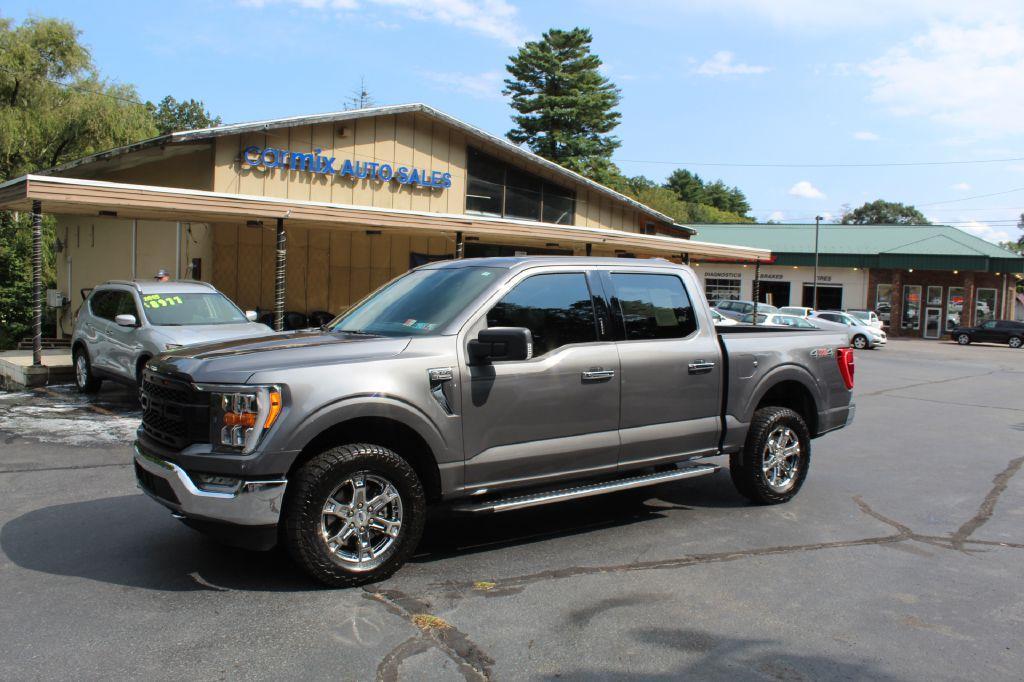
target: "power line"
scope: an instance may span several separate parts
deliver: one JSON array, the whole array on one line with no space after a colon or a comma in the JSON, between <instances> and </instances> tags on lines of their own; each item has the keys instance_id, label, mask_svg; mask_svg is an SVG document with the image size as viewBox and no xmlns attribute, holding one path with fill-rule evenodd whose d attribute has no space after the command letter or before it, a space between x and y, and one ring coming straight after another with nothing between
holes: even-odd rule
<instances>
[{"instance_id":1,"label":"power line","mask_svg":"<svg viewBox=\"0 0 1024 682\"><path fill-rule=\"evenodd\" d=\"M993 193L971 196L957 199L919 204L915 206L930 206L967 201L980 198L984 198L1003 195L1017 192L1024 191L1024 187L1022 187Z\"/></svg>"},{"instance_id":2,"label":"power line","mask_svg":"<svg viewBox=\"0 0 1024 682\"><path fill-rule=\"evenodd\" d=\"M981 164L1015 162L1024 161L1024 157L971 160L939 161L857 163L736 163L652 160L622 159L617 159L616 163L638 163L681 166L697 166L751 168L858 168L891 167L936 166Z\"/></svg>"},{"instance_id":3,"label":"power line","mask_svg":"<svg viewBox=\"0 0 1024 682\"><path fill-rule=\"evenodd\" d=\"M145 107L145 103L98 90L93 90L72 84L63 82L44 76L34 76L49 82L60 87L87 94L103 96L126 103ZM25 77L25 75L12 69L6 67L0 66L0 70L4 71L15 76Z\"/></svg>"}]
</instances>

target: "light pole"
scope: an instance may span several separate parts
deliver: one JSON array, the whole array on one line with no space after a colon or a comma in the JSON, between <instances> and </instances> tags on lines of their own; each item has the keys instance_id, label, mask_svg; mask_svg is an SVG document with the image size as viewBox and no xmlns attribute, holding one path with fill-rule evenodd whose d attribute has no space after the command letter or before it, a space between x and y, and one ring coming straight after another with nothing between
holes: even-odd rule
<instances>
[{"instance_id":1,"label":"light pole","mask_svg":"<svg viewBox=\"0 0 1024 682\"><path fill-rule=\"evenodd\" d=\"M817 294L818 288L819 247L819 236L821 216L816 216L815 219L816 223L815 234L814 261L813 288L813 298L812 305L815 311L818 309L818 298Z\"/></svg>"}]
</instances>

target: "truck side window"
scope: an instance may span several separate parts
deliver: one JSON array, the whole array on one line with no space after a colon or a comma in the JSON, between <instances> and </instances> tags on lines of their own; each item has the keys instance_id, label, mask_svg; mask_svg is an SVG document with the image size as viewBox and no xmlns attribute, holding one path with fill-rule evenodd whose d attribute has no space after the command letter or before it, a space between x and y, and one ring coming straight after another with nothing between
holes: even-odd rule
<instances>
[{"instance_id":1,"label":"truck side window","mask_svg":"<svg viewBox=\"0 0 1024 682\"><path fill-rule=\"evenodd\" d=\"M680 279L673 275L620 273L612 273L611 277L625 325L627 340L682 338L688 336L697 330L697 322L692 304Z\"/></svg>"},{"instance_id":2,"label":"truck side window","mask_svg":"<svg viewBox=\"0 0 1024 682\"><path fill-rule=\"evenodd\" d=\"M552 273L532 276L522 281L486 314L488 327L525 327L530 329L533 336L534 357L538 357L567 344L593 342L597 340L594 306L584 273Z\"/></svg>"}]
</instances>

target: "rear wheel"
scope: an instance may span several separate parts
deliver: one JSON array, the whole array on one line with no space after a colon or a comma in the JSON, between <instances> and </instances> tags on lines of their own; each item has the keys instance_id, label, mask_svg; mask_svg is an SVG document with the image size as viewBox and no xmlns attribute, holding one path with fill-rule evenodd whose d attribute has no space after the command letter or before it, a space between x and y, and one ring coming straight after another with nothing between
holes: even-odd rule
<instances>
[{"instance_id":1,"label":"rear wheel","mask_svg":"<svg viewBox=\"0 0 1024 682\"><path fill-rule=\"evenodd\" d=\"M409 463L387 448L370 444L348 444L327 450L307 462L291 477L282 515L284 543L294 560L312 577L328 586L347 587L385 579L401 567L416 548L423 531L426 503L422 485Z\"/></svg>"},{"instance_id":2,"label":"rear wheel","mask_svg":"<svg viewBox=\"0 0 1024 682\"><path fill-rule=\"evenodd\" d=\"M852 344L855 349L862 350L868 346L868 342L867 338L863 335L858 334L853 338Z\"/></svg>"},{"instance_id":3,"label":"rear wheel","mask_svg":"<svg viewBox=\"0 0 1024 682\"><path fill-rule=\"evenodd\" d=\"M73 360L75 375L75 381L78 391L82 393L96 393L100 388L102 380L95 377L91 370L91 365L87 351L83 348L77 348L74 353Z\"/></svg>"},{"instance_id":4,"label":"rear wheel","mask_svg":"<svg viewBox=\"0 0 1024 682\"><path fill-rule=\"evenodd\" d=\"M791 409L779 407L766 407L757 410L754 415L743 450L730 456L730 474L735 486L740 493L756 504L776 504L786 502L798 493L806 477L810 462L810 433L802 417Z\"/></svg>"},{"instance_id":5,"label":"rear wheel","mask_svg":"<svg viewBox=\"0 0 1024 682\"><path fill-rule=\"evenodd\" d=\"M1024 343L1021 337L1017 336L1013 336L1009 338L1008 343L1009 347L1014 348L1021 348Z\"/></svg>"},{"instance_id":6,"label":"rear wheel","mask_svg":"<svg viewBox=\"0 0 1024 682\"><path fill-rule=\"evenodd\" d=\"M969 335L965 333L961 333L956 336L956 340L959 345L967 345L971 343L971 340Z\"/></svg>"}]
</instances>

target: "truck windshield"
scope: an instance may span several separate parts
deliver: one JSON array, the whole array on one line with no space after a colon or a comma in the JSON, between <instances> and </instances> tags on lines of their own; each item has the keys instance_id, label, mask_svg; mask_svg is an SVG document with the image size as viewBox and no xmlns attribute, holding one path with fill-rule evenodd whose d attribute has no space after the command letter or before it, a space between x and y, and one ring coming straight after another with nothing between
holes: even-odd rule
<instances>
[{"instance_id":1,"label":"truck windshield","mask_svg":"<svg viewBox=\"0 0 1024 682\"><path fill-rule=\"evenodd\" d=\"M376 292L332 323L329 330L334 331L392 336L430 335L438 333L496 280L500 270L478 267L417 270L411 272Z\"/></svg>"},{"instance_id":2,"label":"truck windshield","mask_svg":"<svg viewBox=\"0 0 1024 682\"><path fill-rule=\"evenodd\" d=\"M246 323L247 319L240 309L220 293L176 293L142 294L142 302L144 314L151 325L160 326L180 326Z\"/></svg>"}]
</instances>

